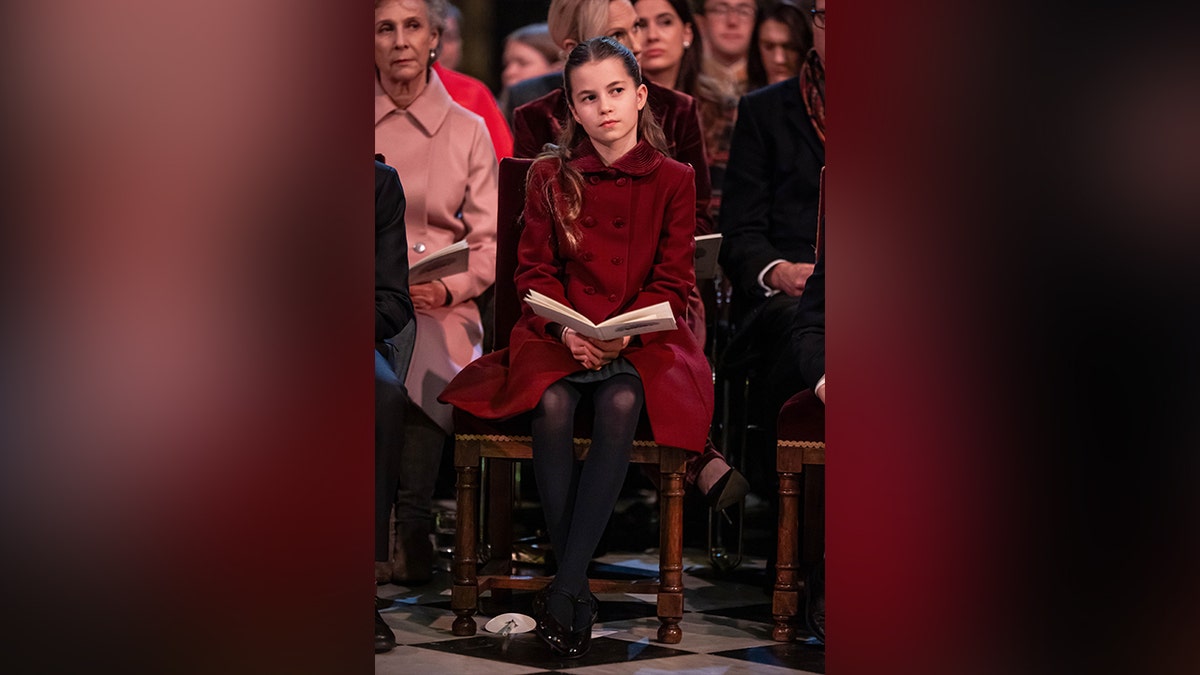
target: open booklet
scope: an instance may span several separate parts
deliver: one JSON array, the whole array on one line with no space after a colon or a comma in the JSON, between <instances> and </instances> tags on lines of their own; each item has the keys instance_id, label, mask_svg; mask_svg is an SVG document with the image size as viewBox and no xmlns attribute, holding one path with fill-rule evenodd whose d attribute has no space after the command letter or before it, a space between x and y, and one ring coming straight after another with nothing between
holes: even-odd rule
<instances>
[{"instance_id":1,"label":"open booklet","mask_svg":"<svg viewBox=\"0 0 1200 675\"><path fill-rule=\"evenodd\" d=\"M408 282L410 286L429 282L451 275L468 271L469 245L466 240L460 240L426 257L409 268Z\"/></svg>"},{"instance_id":2,"label":"open booklet","mask_svg":"<svg viewBox=\"0 0 1200 675\"><path fill-rule=\"evenodd\" d=\"M720 233L695 236L695 252L694 256L695 274L697 279L706 279L716 277L718 258L722 237Z\"/></svg>"},{"instance_id":3,"label":"open booklet","mask_svg":"<svg viewBox=\"0 0 1200 675\"><path fill-rule=\"evenodd\" d=\"M580 334L600 340L610 340L615 338L665 330L674 330L677 326L669 304L665 301L609 318L599 324L595 324L571 308L531 289L525 299L535 314L573 329Z\"/></svg>"}]
</instances>

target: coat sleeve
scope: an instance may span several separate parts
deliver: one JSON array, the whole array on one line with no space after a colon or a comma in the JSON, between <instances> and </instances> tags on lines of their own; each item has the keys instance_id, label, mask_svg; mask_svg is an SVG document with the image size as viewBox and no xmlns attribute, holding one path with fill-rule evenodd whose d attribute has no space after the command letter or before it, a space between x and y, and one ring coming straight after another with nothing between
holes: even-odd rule
<instances>
[{"instance_id":1,"label":"coat sleeve","mask_svg":"<svg viewBox=\"0 0 1200 675\"><path fill-rule=\"evenodd\" d=\"M524 299L529 290L534 290L568 306L572 306L566 297L564 283L564 263L558 256L558 243L553 217L546 201L545 192L556 171L556 160L542 160L535 163L530 169L526 187L526 198L523 214L523 227L518 244L515 282L522 313L522 318L533 331L540 335L546 335L546 319L534 314Z\"/></svg>"},{"instance_id":2,"label":"coat sleeve","mask_svg":"<svg viewBox=\"0 0 1200 675\"><path fill-rule=\"evenodd\" d=\"M397 172L391 167L376 160L375 211L376 224L375 243L375 340L379 342L397 335L412 320L413 308L408 289L408 268L406 230L404 220L406 201Z\"/></svg>"},{"instance_id":3,"label":"coat sleeve","mask_svg":"<svg viewBox=\"0 0 1200 675\"><path fill-rule=\"evenodd\" d=\"M478 296L495 281L496 225L498 202L498 166L493 145L483 123L476 120L472 125L474 131L469 158L469 171L466 190L461 208L462 218L466 233L465 238L470 247L468 268L466 272L442 278L456 305Z\"/></svg>"},{"instance_id":4,"label":"coat sleeve","mask_svg":"<svg viewBox=\"0 0 1200 675\"><path fill-rule=\"evenodd\" d=\"M771 194L772 139L764 133L750 97L742 97L730 147L730 155L722 187L722 199L720 213L720 230L724 238L718 260L737 290L760 298L765 295L757 280L758 275L767 264L776 259L788 259L772 243L768 237Z\"/></svg>"},{"instance_id":5,"label":"coat sleeve","mask_svg":"<svg viewBox=\"0 0 1200 675\"><path fill-rule=\"evenodd\" d=\"M624 311L628 311L652 305L662 301L668 302L676 316L682 316L685 312L689 294L695 283L694 251L695 221L695 170L688 166L684 166L671 190L663 217L663 223L653 264L645 285Z\"/></svg>"},{"instance_id":6,"label":"coat sleeve","mask_svg":"<svg viewBox=\"0 0 1200 675\"><path fill-rule=\"evenodd\" d=\"M709 211L712 193L711 180L704 137L701 127L697 102L693 97L683 95L687 102L680 111L678 125L677 138L673 139L676 160L691 165L695 173L695 234L710 234L715 230Z\"/></svg>"}]
</instances>

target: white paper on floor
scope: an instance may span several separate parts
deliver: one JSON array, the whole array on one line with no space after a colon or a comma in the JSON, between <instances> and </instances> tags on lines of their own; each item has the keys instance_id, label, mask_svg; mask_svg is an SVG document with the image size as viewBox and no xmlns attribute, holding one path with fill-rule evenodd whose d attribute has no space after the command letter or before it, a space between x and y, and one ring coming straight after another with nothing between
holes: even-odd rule
<instances>
[{"instance_id":1,"label":"white paper on floor","mask_svg":"<svg viewBox=\"0 0 1200 675\"><path fill-rule=\"evenodd\" d=\"M489 632L501 634L516 634L528 632L534 629L535 623L533 618L523 614L517 613L505 613L495 617L487 622L484 627Z\"/></svg>"}]
</instances>

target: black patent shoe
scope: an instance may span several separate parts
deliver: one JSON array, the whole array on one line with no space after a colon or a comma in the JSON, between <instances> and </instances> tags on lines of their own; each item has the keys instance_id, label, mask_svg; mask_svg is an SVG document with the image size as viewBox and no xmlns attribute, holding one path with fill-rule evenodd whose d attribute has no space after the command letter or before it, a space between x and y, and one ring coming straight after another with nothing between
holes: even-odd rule
<instances>
[{"instance_id":1,"label":"black patent shoe","mask_svg":"<svg viewBox=\"0 0 1200 675\"><path fill-rule=\"evenodd\" d=\"M548 586L538 591L534 597L532 607L532 615L535 620L534 631L538 636L556 655L568 658L572 658L569 654L573 642L572 633L569 627L563 627L549 610L547 600L551 594L558 594L570 597L573 603L576 599L563 591L552 589Z\"/></svg>"},{"instance_id":2,"label":"black patent shoe","mask_svg":"<svg viewBox=\"0 0 1200 675\"><path fill-rule=\"evenodd\" d=\"M378 610L375 610L375 654L388 652L395 648L396 644L395 634L382 618Z\"/></svg>"},{"instance_id":3,"label":"black patent shoe","mask_svg":"<svg viewBox=\"0 0 1200 675\"><path fill-rule=\"evenodd\" d=\"M574 602L577 610L581 609L577 605L585 605L585 611L590 611L590 617L586 626L576 631L572 631L564 658L571 659L579 658L585 655L590 648L592 629L598 617L598 600L594 594L588 592L586 597L576 598Z\"/></svg>"}]
</instances>

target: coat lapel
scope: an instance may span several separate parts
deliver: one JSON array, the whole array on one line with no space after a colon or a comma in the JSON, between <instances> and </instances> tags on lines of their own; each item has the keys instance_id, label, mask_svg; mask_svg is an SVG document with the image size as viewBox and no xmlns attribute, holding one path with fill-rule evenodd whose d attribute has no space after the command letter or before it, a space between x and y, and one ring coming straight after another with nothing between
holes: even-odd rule
<instances>
[{"instance_id":1,"label":"coat lapel","mask_svg":"<svg viewBox=\"0 0 1200 675\"><path fill-rule=\"evenodd\" d=\"M799 136L804 139L812 152L819 160L821 165L825 165L825 148L814 130L799 89L799 78L793 78L784 85L783 99L785 124L789 125L793 137Z\"/></svg>"}]
</instances>

